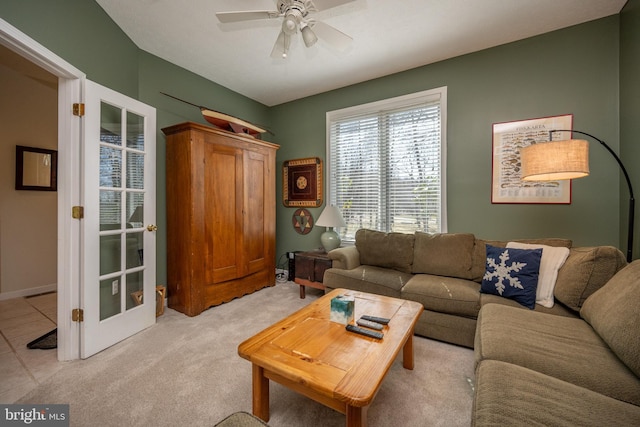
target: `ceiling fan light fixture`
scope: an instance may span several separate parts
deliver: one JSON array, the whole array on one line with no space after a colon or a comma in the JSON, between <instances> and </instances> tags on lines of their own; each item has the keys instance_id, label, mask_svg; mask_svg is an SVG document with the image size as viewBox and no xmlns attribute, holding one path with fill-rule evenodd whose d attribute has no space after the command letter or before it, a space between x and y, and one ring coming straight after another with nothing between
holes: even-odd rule
<instances>
[{"instance_id":1,"label":"ceiling fan light fixture","mask_svg":"<svg viewBox=\"0 0 640 427\"><path fill-rule=\"evenodd\" d=\"M303 40L306 46L306 47L310 47L314 45L317 41L318 39L316 35L308 25L304 24L301 27L301 32Z\"/></svg>"},{"instance_id":2,"label":"ceiling fan light fixture","mask_svg":"<svg viewBox=\"0 0 640 427\"><path fill-rule=\"evenodd\" d=\"M292 15L287 15L284 19L282 25L282 31L289 35L292 35L296 33L298 24L296 17Z\"/></svg>"},{"instance_id":3,"label":"ceiling fan light fixture","mask_svg":"<svg viewBox=\"0 0 640 427\"><path fill-rule=\"evenodd\" d=\"M308 15L313 12L329 9L355 0L276 0L276 10L272 10L217 12L216 15L221 23L246 21L262 19L282 19L280 34L273 48L270 56L275 59L287 58L290 45L290 38L300 31L306 47L314 46L320 38L333 47L341 51L345 51L353 40L350 36L325 23L317 21ZM319 3L319 7L315 3Z\"/></svg>"}]
</instances>

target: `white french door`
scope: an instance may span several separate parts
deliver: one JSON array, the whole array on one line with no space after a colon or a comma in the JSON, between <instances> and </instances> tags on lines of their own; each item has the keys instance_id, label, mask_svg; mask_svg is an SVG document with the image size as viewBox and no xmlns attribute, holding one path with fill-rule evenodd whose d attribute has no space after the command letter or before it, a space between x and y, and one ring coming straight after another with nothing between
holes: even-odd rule
<instances>
[{"instance_id":1,"label":"white french door","mask_svg":"<svg viewBox=\"0 0 640 427\"><path fill-rule=\"evenodd\" d=\"M154 324L156 308L155 284L156 280L156 244L155 209L156 113L155 108L85 79L85 115L83 121L83 140L81 144L82 184L81 191L84 209L81 233L81 305L84 319L80 324L80 358L86 358Z\"/></svg>"}]
</instances>

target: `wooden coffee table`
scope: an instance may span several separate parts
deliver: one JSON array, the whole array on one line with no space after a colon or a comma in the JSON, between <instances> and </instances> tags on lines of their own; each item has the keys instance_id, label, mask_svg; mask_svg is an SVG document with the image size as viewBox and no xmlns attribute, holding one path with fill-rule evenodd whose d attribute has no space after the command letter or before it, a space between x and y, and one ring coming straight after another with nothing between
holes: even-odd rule
<instances>
[{"instance_id":1,"label":"wooden coffee table","mask_svg":"<svg viewBox=\"0 0 640 427\"><path fill-rule=\"evenodd\" d=\"M401 349L403 350L403 366L407 369L413 369L413 332L415 324L423 310L422 305L417 302L341 289L336 289L307 306L264 330L241 344L238 349L239 355L252 363L253 398L253 414L264 420L269 421L269 380L274 381L346 415L346 426L366 426L366 413L390 367ZM337 295L350 295L355 297L355 320L364 314L392 319L383 330L384 338L380 340L345 331L345 325L330 321L330 300Z\"/></svg>"}]
</instances>

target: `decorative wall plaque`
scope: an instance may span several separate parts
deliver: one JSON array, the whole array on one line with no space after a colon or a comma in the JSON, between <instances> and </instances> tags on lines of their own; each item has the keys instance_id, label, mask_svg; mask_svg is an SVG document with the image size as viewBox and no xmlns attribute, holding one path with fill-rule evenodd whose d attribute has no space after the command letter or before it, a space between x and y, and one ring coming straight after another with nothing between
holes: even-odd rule
<instances>
[{"instance_id":1,"label":"decorative wall plaque","mask_svg":"<svg viewBox=\"0 0 640 427\"><path fill-rule=\"evenodd\" d=\"M313 229L314 221L312 215L307 209L297 209L294 213L292 217L292 223L294 228L297 233L304 235L309 233Z\"/></svg>"},{"instance_id":2,"label":"decorative wall plaque","mask_svg":"<svg viewBox=\"0 0 640 427\"><path fill-rule=\"evenodd\" d=\"M322 160L317 157L289 160L283 163L283 205L289 207L318 207L322 205L323 201L323 177Z\"/></svg>"}]
</instances>

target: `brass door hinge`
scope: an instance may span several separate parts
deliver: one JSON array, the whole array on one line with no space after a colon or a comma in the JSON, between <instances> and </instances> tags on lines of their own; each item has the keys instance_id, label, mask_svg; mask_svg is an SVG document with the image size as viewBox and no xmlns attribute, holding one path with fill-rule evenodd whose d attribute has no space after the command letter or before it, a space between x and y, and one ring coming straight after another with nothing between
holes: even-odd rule
<instances>
[{"instance_id":1,"label":"brass door hinge","mask_svg":"<svg viewBox=\"0 0 640 427\"><path fill-rule=\"evenodd\" d=\"M83 309L73 309L72 312L72 321L77 322L83 322L84 318L83 320L84 315L83 314Z\"/></svg>"},{"instance_id":2,"label":"brass door hinge","mask_svg":"<svg viewBox=\"0 0 640 427\"><path fill-rule=\"evenodd\" d=\"M84 217L84 210L83 206L73 206L72 209L72 218L75 219L83 219Z\"/></svg>"},{"instance_id":3,"label":"brass door hinge","mask_svg":"<svg viewBox=\"0 0 640 427\"><path fill-rule=\"evenodd\" d=\"M85 104L83 103L74 103L73 106L73 115L82 117L83 116L85 115Z\"/></svg>"}]
</instances>

